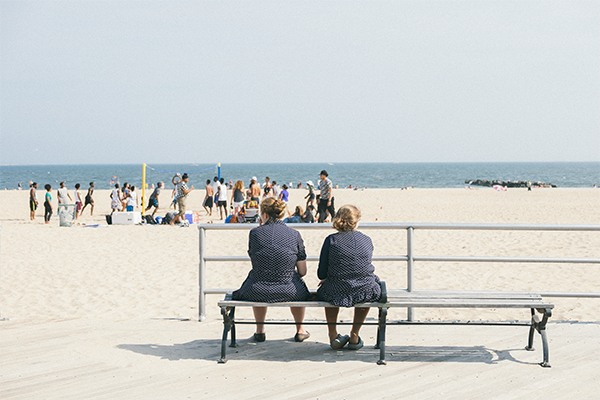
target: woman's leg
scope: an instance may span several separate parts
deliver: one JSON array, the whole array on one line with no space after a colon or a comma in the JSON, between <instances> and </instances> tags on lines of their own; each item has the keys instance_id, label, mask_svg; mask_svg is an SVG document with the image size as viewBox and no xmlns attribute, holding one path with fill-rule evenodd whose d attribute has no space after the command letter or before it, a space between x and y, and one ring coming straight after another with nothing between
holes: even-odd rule
<instances>
[{"instance_id":1,"label":"woman's leg","mask_svg":"<svg viewBox=\"0 0 600 400\"><path fill-rule=\"evenodd\" d=\"M326 319L328 323L328 331L330 342L336 339L338 335L336 321L337 323L337 318L339 311L339 307L326 307L325 309Z\"/></svg>"},{"instance_id":2,"label":"woman's leg","mask_svg":"<svg viewBox=\"0 0 600 400\"><path fill-rule=\"evenodd\" d=\"M369 312L369 308L355 308L354 315L353 323L349 343L356 344L359 342L359 332Z\"/></svg>"},{"instance_id":3,"label":"woman's leg","mask_svg":"<svg viewBox=\"0 0 600 400\"><path fill-rule=\"evenodd\" d=\"M265 322L267 311L267 307L253 307L252 306L255 319L256 323L257 321L256 328L256 333L264 333L264 324L261 324L261 322Z\"/></svg>"},{"instance_id":4,"label":"woman's leg","mask_svg":"<svg viewBox=\"0 0 600 400\"><path fill-rule=\"evenodd\" d=\"M297 333L303 334L307 333L302 324L305 314L305 307L290 307L291 312L296 323Z\"/></svg>"}]
</instances>

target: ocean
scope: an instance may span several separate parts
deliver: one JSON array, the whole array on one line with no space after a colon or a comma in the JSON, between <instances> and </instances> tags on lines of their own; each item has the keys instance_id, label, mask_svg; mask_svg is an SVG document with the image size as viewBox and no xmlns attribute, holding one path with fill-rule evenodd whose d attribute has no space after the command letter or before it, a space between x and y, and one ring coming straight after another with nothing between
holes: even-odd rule
<instances>
[{"instance_id":1,"label":"ocean","mask_svg":"<svg viewBox=\"0 0 600 400\"><path fill-rule=\"evenodd\" d=\"M267 176L281 184L293 182L294 188L300 180L304 187L306 180L318 181L320 171L324 169L328 171L331 181L340 187L355 186L373 188L401 188L405 187L426 188L455 188L464 187L466 180L482 179L493 180L530 180L534 182L541 181L554 184L558 187L585 187L600 186L600 162L535 162L533 163L349 163L221 164L221 176L227 181L241 179L247 188L251 176L257 176L260 183ZM109 189L117 178L120 183L128 182L140 188L142 181L142 164L136 165L58 165L0 166L0 188L16 189L21 181L23 189L27 189L30 180L37 182L41 189L47 182L57 189L59 181L65 181L70 189L77 182L85 189L90 181L95 182L96 189ZM198 188L203 187L205 181L217 175L217 166L213 164L149 164L147 170L147 185L161 181L168 183L175 172L189 172L190 182Z\"/></svg>"}]
</instances>

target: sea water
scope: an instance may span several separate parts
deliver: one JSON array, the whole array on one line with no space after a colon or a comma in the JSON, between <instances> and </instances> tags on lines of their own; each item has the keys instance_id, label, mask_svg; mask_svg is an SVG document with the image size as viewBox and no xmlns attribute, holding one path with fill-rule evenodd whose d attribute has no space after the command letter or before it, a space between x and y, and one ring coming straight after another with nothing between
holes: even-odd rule
<instances>
[{"instance_id":1,"label":"sea water","mask_svg":"<svg viewBox=\"0 0 600 400\"><path fill-rule=\"evenodd\" d=\"M225 164L221 165L220 174L227 181L242 180L246 188L252 176L256 176L261 184L267 175L281 185L292 183L295 188L300 181L305 187L306 181L311 180L316 184L321 170L326 170L332 182L340 187L352 186L374 188L455 188L465 186L465 181L477 179L498 180L527 180L551 183L559 187L585 187L600 186L600 162L538 162L532 163L343 163ZM37 182L40 189L47 183L58 189L58 182L64 181L70 189L79 182L84 190L92 180L97 189L110 189L115 182L127 182L140 188L142 182L142 164L132 165L56 165L0 166L0 188L15 189L21 181L23 189L28 189L29 180ZM190 184L201 189L207 179L212 180L219 172L216 164L149 164L146 170L146 181L149 185L163 180L169 189L169 183L175 172L190 173Z\"/></svg>"}]
</instances>

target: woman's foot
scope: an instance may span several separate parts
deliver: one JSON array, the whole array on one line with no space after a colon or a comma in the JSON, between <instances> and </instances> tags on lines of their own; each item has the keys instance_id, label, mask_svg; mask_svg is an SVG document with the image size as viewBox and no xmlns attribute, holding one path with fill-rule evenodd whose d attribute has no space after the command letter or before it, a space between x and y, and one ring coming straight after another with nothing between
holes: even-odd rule
<instances>
[{"instance_id":1,"label":"woman's foot","mask_svg":"<svg viewBox=\"0 0 600 400\"><path fill-rule=\"evenodd\" d=\"M356 343L350 343L348 344L348 348L352 350L357 350L363 347L364 345L364 344L363 340L359 337L358 338L358 342Z\"/></svg>"},{"instance_id":2,"label":"woman's foot","mask_svg":"<svg viewBox=\"0 0 600 400\"><path fill-rule=\"evenodd\" d=\"M310 337L310 333L306 331L307 332L301 333L300 332L296 333L296 334L294 338L295 342L302 342Z\"/></svg>"},{"instance_id":3,"label":"woman's foot","mask_svg":"<svg viewBox=\"0 0 600 400\"><path fill-rule=\"evenodd\" d=\"M254 333L254 340L257 342L264 342L266 339L266 333Z\"/></svg>"},{"instance_id":4,"label":"woman's foot","mask_svg":"<svg viewBox=\"0 0 600 400\"><path fill-rule=\"evenodd\" d=\"M351 338L347 335L342 336L341 334L338 334L337 338L332 341L330 345L332 348L337 350L342 348L347 344L350 339Z\"/></svg>"}]
</instances>

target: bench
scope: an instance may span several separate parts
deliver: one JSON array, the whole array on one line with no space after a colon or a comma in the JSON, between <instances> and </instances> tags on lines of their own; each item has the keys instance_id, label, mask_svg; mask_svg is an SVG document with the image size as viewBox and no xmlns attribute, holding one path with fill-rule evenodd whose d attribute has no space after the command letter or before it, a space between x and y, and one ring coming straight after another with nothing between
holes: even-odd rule
<instances>
[{"instance_id":1,"label":"bench","mask_svg":"<svg viewBox=\"0 0 600 400\"><path fill-rule=\"evenodd\" d=\"M535 331L540 334L543 346L543 361L539 364L543 367L550 367L548 343L546 335L546 324L551 315L554 305L543 301L540 294L525 292L453 291L444 290L428 291L386 290L385 282L382 282L382 296L379 302L357 304L355 307L379 308L378 322L374 323L366 322L362 325L378 325L376 344L375 348L380 350L380 356L377 364L385 366L385 337L387 325L417 324L438 325L506 325L529 326L529 333L528 344L524 349L532 351ZM411 321L387 321L388 308L408 308L406 307L445 308L525 308L531 310L531 322L493 322L467 321L463 322ZM227 362L226 353L228 335L231 331L231 343L228 347L237 347L236 338L236 324L255 324L255 321L235 321L235 307L334 307L330 304L322 301L306 301L267 303L233 300L231 294L227 294L224 299L218 302L223 318L224 327L221 345L221 357L219 363ZM266 321L265 324L296 324L289 321ZM328 325L324 322L305 322L304 325ZM352 323L337 323L337 325L352 325Z\"/></svg>"}]
</instances>

